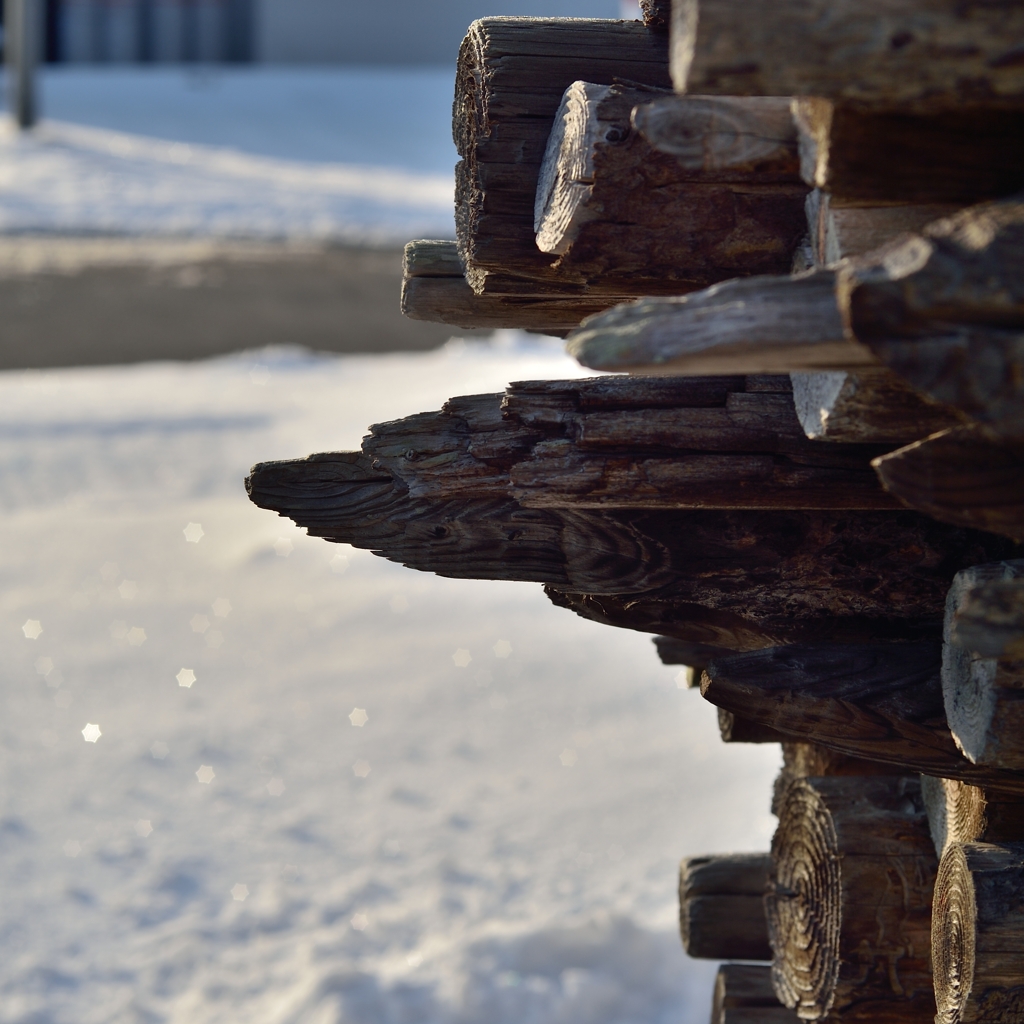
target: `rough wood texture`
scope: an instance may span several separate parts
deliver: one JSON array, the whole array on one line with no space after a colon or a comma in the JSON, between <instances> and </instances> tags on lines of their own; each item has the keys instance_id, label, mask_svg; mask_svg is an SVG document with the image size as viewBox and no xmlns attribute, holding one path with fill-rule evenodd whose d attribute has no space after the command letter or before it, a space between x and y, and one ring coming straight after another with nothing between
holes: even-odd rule
<instances>
[{"instance_id":1,"label":"rough wood texture","mask_svg":"<svg viewBox=\"0 0 1024 1024\"><path fill-rule=\"evenodd\" d=\"M1024 370L1021 353L1024 328L1024 200L1003 200L970 208L865 257L851 261L839 279L839 293L855 337L914 388L979 420L1008 431L1024 422Z\"/></svg>"},{"instance_id":2,"label":"rough wood texture","mask_svg":"<svg viewBox=\"0 0 1024 1024\"><path fill-rule=\"evenodd\" d=\"M806 183L829 192L836 206L889 202L917 204L976 202L1011 194L1024 187L1024 110L961 109L923 116L901 111L866 111L850 103L833 104L822 98L802 97L793 101L793 115L799 131L802 174Z\"/></svg>"},{"instance_id":3,"label":"rough wood texture","mask_svg":"<svg viewBox=\"0 0 1024 1024\"><path fill-rule=\"evenodd\" d=\"M818 266L828 266L848 257L864 255L906 233L917 232L934 222L958 212L960 207L954 204L933 203L909 205L841 205L827 193L814 188L807 196L805 211L814 262Z\"/></svg>"},{"instance_id":4,"label":"rough wood texture","mask_svg":"<svg viewBox=\"0 0 1024 1024\"><path fill-rule=\"evenodd\" d=\"M671 53L672 78L678 92L740 95L813 96L849 101L865 108L898 109L921 113L963 108L972 104L985 107L1012 106L1024 99L1024 64L1019 57L1019 43L1024 34L1024 12L1018 4L966 7L951 0L930 0L897 6L882 0L781 0L752 9L742 0L678 0L673 6Z\"/></svg>"},{"instance_id":5,"label":"rough wood texture","mask_svg":"<svg viewBox=\"0 0 1024 1024\"><path fill-rule=\"evenodd\" d=\"M726 743L780 743L787 739L786 735L778 731L737 715L732 712L718 708L718 721L721 740Z\"/></svg>"},{"instance_id":6,"label":"rough wood texture","mask_svg":"<svg viewBox=\"0 0 1024 1024\"><path fill-rule=\"evenodd\" d=\"M558 112L539 173L534 219L538 249L559 256L552 268L562 278L586 283L589 291L631 292L635 295L665 293L672 281L676 292L691 291L734 276L787 272L804 233L803 201L808 189L799 178L795 148L782 155L777 141L768 152L759 143L782 120L792 128L787 100L667 97L675 109L689 103L691 134L701 134L706 153L700 163L658 150L631 123L631 111L651 98L651 91L622 85L607 86L578 81L568 88ZM742 128L759 120L764 121L748 144Z\"/></svg>"},{"instance_id":7,"label":"rough wood texture","mask_svg":"<svg viewBox=\"0 0 1024 1024\"><path fill-rule=\"evenodd\" d=\"M478 294L486 291L489 274L549 279L552 258L535 248L533 210L539 168L556 112L566 89L576 80L609 85L617 78L662 88L669 87L666 37L637 22L580 19L486 18L472 23L458 55L452 130L461 161L456 170L456 229L469 283Z\"/></svg>"},{"instance_id":8,"label":"rough wood texture","mask_svg":"<svg viewBox=\"0 0 1024 1024\"><path fill-rule=\"evenodd\" d=\"M373 426L362 450L407 486L411 497L440 500L458 497L512 497L528 508L896 508L899 504L880 488L868 461L884 448L861 446L839 449L809 442L796 419L788 378L781 376L767 390L766 378L625 379L616 384L594 381L519 382L502 395L470 396L451 400L442 411Z\"/></svg>"},{"instance_id":9,"label":"rough wood texture","mask_svg":"<svg viewBox=\"0 0 1024 1024\"><path fill-rule=\"evenodd\" d=\"M1024 775L973 764L958 751L945 718L940 674L941 650L937 642L901 644L790 646L750 652L712 660L705 669L700 691L712 704L796 739L811 741L851 756L891 764L897 769L985 783L1024 795Z\"/></svg>"},{"instance_id":10,"label":"rough wood texture","mask_svg":"<svg viewBox=\"0 0 1024 1024\"><path fill-rule=\"evenodd\" d=\"M930 831L937 854L940 858L951 843L976 842L1024 841L1024 800L998 791L971 785L958 780L922 776L922 794L929 822Z\"/></svg>"},{"instance_id":11,"label":"rough wood texture","mask_svg":"<svg viewBox=\"0 0 1024 1024\"><path fill-rule=\"evenodd\" d=\"M671 15L671 0L639 0L644 22L647 27L658 32L668 33Z\"/></svg>"},{"instance_id":12,"label":"rough wood texture","mask_svg":"<svg viewBox=\"0 0 1024 1024\"><path fill-rule=\"evenodd\" d=\"M884 487L907 505L945 522L986 530L1024 540L1024 437L993 440L980 425L972 424L949 429L880 457L873 462Z\"/></svg>"},{"instance_id":13,"label":"rough wood texture","mask_svg":"<svg viewBox=\"0 0 1024 1024\"><path fill-rule=\"evenodd\" d=\"M443 240L417 240L407 244L401 299L401 312L411 319L450 324L464 329L488 328L516 328L563 337L586 317L607 307L609 300L600 300L569 294L559 296L526 294L515 296L476 295L466 282L455 242Z\"/></svg>"},{"instance_id":14,"label":"rough wood texture","mask_svg":"<svg viewBox=\"0 0 1024 1024\"><path fill-rule=\"evenodd\" d=\"M691 957L711 959L767 960L771 959L763 901L771 861L767 854L729 854L689 858L682 861L680 868L679 891L681 938L686 951Z\"/></svg>"},{"instance_id":15,"label":"rough wood texture","mask_svg":"<svg viewBox=\"0 0 1024 1024\"><path fill-rule=\"evenodd\" d=\"M717 973L714 988L710 1024L795 1024L798 1019L793 1012L779 1003L771 983L771 969L767 965L731 963L722 965Z\"/></svg>"},{"instance_id":16,"label":"rough wood texture","mask_svg":"<svg viewBox=\"0 0 1024 1024\"><path fill-rule=\"evenodd\" d=\"M967 759L978 764L1021 770L1024 766L1024 666L1021 656L1020 610L1024 602L1024 560L977 565L958 574L950 588L945 611L942 677L945 710L953 736Z\"/></svg>"},{"instance_id":17,"label":"rough wood texture","mask_svg":"<svg viewBox=\"0 0 1024 1024\"><path fill-rule=\"evenodd\" d=\"M796 416L809 439L849 443L880 443L904 445L963 422L964 415L915 391L889 370L867 369L859 371L794 372L790 374Z\"/></svg>"},{"instance_id":18,"label":"rough wood texture","mask_svg":"<svg viewBox=\"0 0 1024 1024\"><path fill-rule=\"evenodd\" d=\"M587 319L568 339L567 350L583 365L601 371L629 371L650 374L777 373L795 370L848 369L879 365L869 349L849 340L837 300L835 272L820 270L796 277L755 277L729 281L690 295L646 298L616 307Z\"/></svg>"},{"instance_id":19,"label":"rough wood texture","mask_svg":"<svg viewBox=\"0 0 1024 1024\"><path fill-rule=\"evenodd\" d=\"M1024 844L968 843L953 843L946 849L939 867L934 894L931 943L937 1024L1008 1024L1024 1019Z\"/></svg>"},{"instance_id":20,"label":"rough wood texture","mask_svg":"<svg viewBox=\"0 0 1024 1024\"><path fill-rule=\"evenodd\" d=\"M779 824L772 845L772 873L765 902L773 957L773 984L779 999L805 1020L868 1020L885 1024L917 1021L930 1023L935 1011L932 997L929 918L936 865L917 778L894 776L851 777L833 776L791 780L786 787L779 808Z\"/></svg>"},{"instance_id":21,"label":"rough wood texture","mask_svg":"<svg viewBox=\"0 0 1024 1024\"><path fill-rule=\"evenodd\" d=\"M734 652L727 649L711 645L685 641L671 637L660 636L653 639L660 659L664 665L681 665L690 667L696 670L696 677L689 686L698 686L703 668L713 657L727 655Z\"/></svg>"}]
</instances>

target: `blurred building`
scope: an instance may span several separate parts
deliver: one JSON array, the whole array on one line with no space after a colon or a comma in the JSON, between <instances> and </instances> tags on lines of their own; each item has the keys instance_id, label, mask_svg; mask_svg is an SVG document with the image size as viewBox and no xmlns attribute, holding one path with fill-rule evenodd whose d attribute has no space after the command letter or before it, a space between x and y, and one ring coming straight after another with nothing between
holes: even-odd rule
<instances>
[{"instance_id":1,"label":"blurred building","mask_svg":"<svg viewBox=\"0 0 1024 1024\"><path fill-rule=\"evenodd\" d=\"M636 0L115 0L45 0L45 58L51 62L231 62L405 64L452 62L467 25L478 16L502 15L618 17L624 12L634 17Z\"/></svg>"}]
</instances>

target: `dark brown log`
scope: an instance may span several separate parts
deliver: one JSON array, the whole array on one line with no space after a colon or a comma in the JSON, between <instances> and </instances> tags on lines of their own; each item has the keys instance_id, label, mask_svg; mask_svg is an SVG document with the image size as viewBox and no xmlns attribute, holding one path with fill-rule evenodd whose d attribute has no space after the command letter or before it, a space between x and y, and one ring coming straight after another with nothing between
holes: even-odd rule
<instances>
[{"instance_id":1,"label":"dark brown log","mask_svg":"<svg viewBox=\"0 0 1024 1024\"><path fill-rule=\"evenodd\" d=\"M691 957L713 959L766 960L771 958L763 901L770 865L768 854L730 854L687 858L681 862L679 888L681 938L686 951Z\"/></svg>"},{"instance_id":2,"label":"dark brown log","mask_svg":"<svg viewBox=\"0 0 1024 1024\"><path fill-rule=\"evenodd\" d=\"M811 741L855 757L887 763L898 769L963 780L1024 794L1024 774L973 764L958 751L945 718L940 672L941 654L937 642L903 644L790 646L740 654L710 661L702 678L701 693L715 705L796 738Z\"/></svg>"},{"instance_id":3,"label":"dark brown log","mask_svg":"<svg viewBox=\"0 0 1024 1024\"><path fill-rule=\"evenodd\" d=\"M915 115L904 111L868 111L853 103L833 104L823 98L794 99L793 112L799 132L803 180L830 193L833 203L840 207L888 202L919 204L975 202L1012 194L1024 187L1024 108L1003 110L967 107L930 115Z\"/></svg>"},{"instance_id":4,"label":"dark brown log","mask_svg":"<svg viewBox=\"0 0 1024 1024\"><path fill-rule=\"evenodd\" d=\"M631 123L632 110L651 98L651 90L577 82L569 87L558 111L539 176L534 217L538 249L559 256L552 268L559 278L586 283L589 291L631 292L636 295L665 293L671 281L675 292L691 291L734 276L787 272L804 231L803 201L808 189L800 179L788 99L667 98L675 106L691 104L690 126L705 145L705 158L699 163L659 151ZM785 159L774 157L780 147L776 141L766 160L758 161L756 140L743 147L741 129L748 122L762 122L758 136L764 137L781 120L788 125L793 144Z\"/></svg>"},{"instance_id":5,"label":"dark brown log","mask_svg":"<svg viewBox=\"0 0 1024 1024\"><path fill-rule=\"evenodd\" d=\"M781 377L778 391L746 390L727 380L661 385L635 378L616 387L619 395L631 393L624 409L608 385L569 381L517 383L504 396L472 396L451 400L440 413L427 413L372 427L362 450L407 486L412 497L442 500L459 497L513 497L527 508L830 508L893 509L899 504L880 488L868 461L881 449L862 446L838 449L809 442L797 421L786 377ZM589 406L580 406L583 393L590 394ZM644 394L651 394L651 405L641 405Z\"/></svg>"},{"instance_id":6,"label":"dark brown log","mask_svg":"<svg viewBox=\"0 0 1024 1024\"><path fill-rule=\"evenodd\" d=\"M566 350L584 365L597 370L674 374L757 372L774 373L798 370L851 369L880 365L869 349L849 339L836 293L836 274L830 270L819 270L796 277L755 277L729 281L689 295L641 299L590 317L569 338Z\"/></svg>"},{"instance_id":7,"label":"dark brown log","mask_svg":"<svg viewBox=\"0 0 1024 1024\"><path fill-rule=\"evenodd\" d=\"M450 324L465 329L518 328L562 337L587 316L606 308L607 302L578 296L523 295L507 296L476 295L465 280L455 241L417 240L407 244L401 302L402 313L411 319Z\"/></svg>"},{"instance_id":8,"label":"dark brown log","mask_svg":"<svg viewBox=\"0 0 1024 1024\"><path fill-rule=\"evenodd\" d=\"M1024 660L1020 657L1024 634L1020 630L1024 597L1024 560L981 564L958 573L949 591L945 614L942 674L945 708L953 736L966 757L977 764L1024 770Z\"/></svg>"},{"instance_id":9,"label":"dark brown log","mask_svg":"<svg viewBox=\"0 0 1024 1024\"><path fill-rule=\"evenodd\" d=\"M920 234L892 244L864 258L853 260L840 277L838 290L855 337L889 367L919 391L1007 432L1024 422L1024 374L1020 355L1024 316L1024 200L1007 200L973 207L929 226Z\"/></svg>"},{"instance_id":10,"label":"dark brown log","mask_svg":"<svg viewBox=\"0 0 1024 1024\"><path fill-rule=\"evenodd\" d=\"M860 1020L893 1024L916 1021L930 1023L935 1011L931 982L929 919L936 863L916 777L875 776L871 777L815 777L789 781L779 805L779 825L772 843L772 873L765 901L773 956L773 985L780 1000L805 1020Z\"/></svg>"},{"instance_id":11,"label":"dark brown log","mask_svg":"<svg viewBox=\"0 0 1024 1024\"><path fill-rule=\"evenodd\" d=\"M1006 1024L1024 1019L1024 843L950 843L941 859L934 891L931 944L937 1024Z\"/></svg>"},{"instance_id":12,"label":"dark brown log","mask_svg":"<svg viewBox=\"0 0 1024 1024\"><path fill-rule=\"evenodd\" d=\"M660 659L664 665L679 665L699 668L696 680L690 685L699 685L700 675L705 665L714 657L725 656L734 652L721 647L682 640L671 637L660 636L653 638Z\"/></svg>"},{"instance_id":13,"label":"dark brown log","mask_svg":"<svg viewBox=\"0 0 1024 1024\"><path fill-rule=\"evenodd\" d=\"M849 443L887 443L904 445L963 422L966 418L963 414L916 392L892 372L884 369L866 369L859 371L794 372L790 374L797 417L807 436L813 440Z\"/></svg>"},{"instance_id":14,"label":"dark brown log","mask_svg":"<svg viewBox=\"0 0 1024 1024\"><path fill-rule=\"evenodd\" d=\"M478 294L485 292L489 273L547 279L552 258L535 248L533 210L539 168L556 112L566 89L577 80L609 85L617 78L662 88L669 87L666 37L638 22L573 19L487 18L472 23L459 53L452 127L461 161L456 172L456 228L469 283Z\"/></svg>"},{"instance_id":15,"label":"dark brown log","mask_svg":"<svg viewBox=\"0 0 1024 1024\"><path fill-rule=\"evenodd\" d=\"M929 203L891 205L844 205L825 192L815 189L807 197L805 210L814 263L819 266L831 265L847 257L864 255L907 233L920 231L933 222L956 213L961 207L955 204Z\"/></svg>"},{"instance_id":16,"label":"dark brown log","mask_svg":"<svg viewBox=\"0 0 1024 1024\"><path fill-rule=\"evenodd\" d=\"M668 33L671 14L671 0L639 0L645 26L653 30L663 33Z\"/></svg>"},{"instance_id":17,"label":"dark brown log","mask_svg":"<svg viewBox=\"0 0 1024 1024\"><path fill-rule=\"evenodd\" d=\"M726 743L780 743L788 738L785 734L745 718L736 715L732 712L718 708L718 721L721 740Z\"/></svg>"},{"instance_id":18,"label":"dark brown log","mask_svg":"<svg viewBox=\"0 0 1024 1024\"><path fill-rule=\"evenodd\" d=\"M716 976L710 1024L795 1024L798 1020L794 1012L779 1003L771 983L771 969L768 965L730 963L721 965Z\"/></svg>"},{"instance_id":19,"label":"dark brown log","mask_svg":"<svg viewBox=\"0 0 1024 1024\"><path fill-rule=\"evenodd\" d=\"M970 106L1011 107L1024 99L1024 72L1017 47L1024 34L1024 12L1017 4L968 8L948 0L928 0L895 8L881 0L810 0L782 0L752 9L741 0L678 0L673 6L671 58L673 82L679 92L743 95L817 96L854 103L863 108L890 109L927 113Z\"/></svg>"},{"instance_id":20,"label":"dark brown log","mask_svg":"<svg viewBox=\"0 0 1024 1024\"><path fill-rule=\"evenodd\" d=\"M929 821L930 832L939 858L951 843L976 842L1024 842L1024 802L1020 798L999 791L975 786L956 780L922 776L922 794Z\"/></svg>"},{"instance_id":21,"label":"dark brown log","mask_svg":"<svg viewBox=\"0 0 1024 1024\"><path fill-rule=\"evenodd\" d=\"M877 458L874 465L885 488L907 505L945 522L994 532L1017 539L1024 539L1024 438L993 440L980 425L972 424L947 430Z\"/></svg>"}]
</instances>

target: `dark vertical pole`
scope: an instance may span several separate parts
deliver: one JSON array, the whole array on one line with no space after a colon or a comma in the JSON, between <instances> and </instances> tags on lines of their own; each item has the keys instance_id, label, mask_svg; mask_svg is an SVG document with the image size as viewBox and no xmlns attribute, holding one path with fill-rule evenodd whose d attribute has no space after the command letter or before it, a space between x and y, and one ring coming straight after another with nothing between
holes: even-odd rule
<instances>
[{"instance_id":1,"label":"dark vertical pole","mask_svg":"<svg viewBox=\"0 0 1024 1024\"><path fill-rule=\"evenodd\" d=\"M137 60L142 63L152 63L155 59L155 13L153 0L136 0L136 28L137 32L136 45Z\"/></svg>"},{"instance_id":2,"label":"dark vertical pole","mask_svg":"<svg viewBox=\"0 0 1024 1024\"><path fill-rule=\"evenodd\" d=\"M193 62L198 61L200 53L200 36L199 13L197 0L180 0L182 25L181 30L182 51L181 55L183 62Z\"/></svg>"},{"instance_id":3,"label":"dark vertical pole","mask_svg":"<svg viewBox=\"0 0 1024 1024\"><path fill-rule=\"evenodd\" d=\"M48 63L59 63L64 59L63 36L63 0L45 0L44 56L44 60Z\"/></svg>"},{"instance_id":4,"label":"dark vertical pole","mask_svg":"<svg viewBox=\"0 0 1024 1024\"><path fill-rule=\"evenodd\" d=\"M11 96L10 111L21 129L31 128L36 123L35 71L38 58L38 34L36 0L5 0L5 47L10 78Z\"/></svg>"},{"instance_id":5,"label":"dark vertical pole","mask_svg":"<svg viewBox=\"0 0 1024 1024\"><path fill-rule=\"evenodd\" d=\"M222 9L224 30L222 48L223 58L226 62L237 63L250 62L253 58L253 21L251 0L224 0Z\"/></svg>"},{"instance_id":6,"label":"dark vertical pole","mask_svg":"<svg viewBox=\"0 0 1024 1024\"><path fill-rule=\"evenodd\" d=\"M90 11L91 56L93 61L102 63L109 60L107 0L91 0Z\"/></svg>"}]
</instances>

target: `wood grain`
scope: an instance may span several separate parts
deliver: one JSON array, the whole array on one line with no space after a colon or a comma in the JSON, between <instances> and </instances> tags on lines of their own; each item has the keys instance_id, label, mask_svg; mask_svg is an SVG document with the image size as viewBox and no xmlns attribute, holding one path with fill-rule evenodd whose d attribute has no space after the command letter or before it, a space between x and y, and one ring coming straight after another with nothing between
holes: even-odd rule
<instances>
[{"instance_id":1,"label":"wood grain","mask_svg":"<svg viewBox=\"0 0 1024 1024\"><path fill-rule=\"evenodd\" d=\"M792 645L714 659L706 666L701 685L702 695L717 706L797 739L814 742L851 756L891 764L897 769L985 784L1024 794L1024 775L971 763L956 747L944 714L940 646L932 641L913 644L831 645Z\"/></svg>"},{"instance_id":2,"label":"wood grain","mask_svg":"<svg viewBox=\"0 0 1024 1024\"><path fill-rule=\"evenodd\" d=\"M936 1008L932 999L929 919L936 865L916 777L901 776L794 778L786 787L778 810L779 825L772 843L772 872L765 901L773 956L772 979L778 998L805 1020L854 1020L931 1022Z\"/></svg>"},{"instance_id":3,"label":"wood grain","mask_svg":"<svg viewBox=\"0 0 1024 1024\"><path fill-rule=\"evenodd\" d=\"M1024 800L999 791L975 786L959 780L922 776L922 792L933 842L940 859L950 843L977 842L1024 842Z\"/></svg>"},{"instance_id":4,"label":"wood grain","mask_svg":"<svg viewBox=\"0 0 1024 1024\"><path fill-rule=\"evenodd\" d=\"M1024 34L1024 12L1016 5L965 7L950 0L926 0L897 8L883 0L781 0L752 9L741 0L678 0L673 6L671 57L672 77L677 91L734 95L815 96L852 102L863 108L927 113L967 107L1011 107L1024 98L1024 63L1018 58L1019 41Z\"/></svg>"},{"instance_id":5,"label":"wood grain","mask_svg":"<svg viewBox=\"0 0 1024 1024\"><path fill-rule=\"evenodd\" d=\"M965 1024L969 1022L1007 1022L1019 1020L1024 1016L1024 966L1020 955L1024 947L1024 843L950 843L942 857L935 885L931 941L937 1024Z\"/></svg>"}]
</instances>

